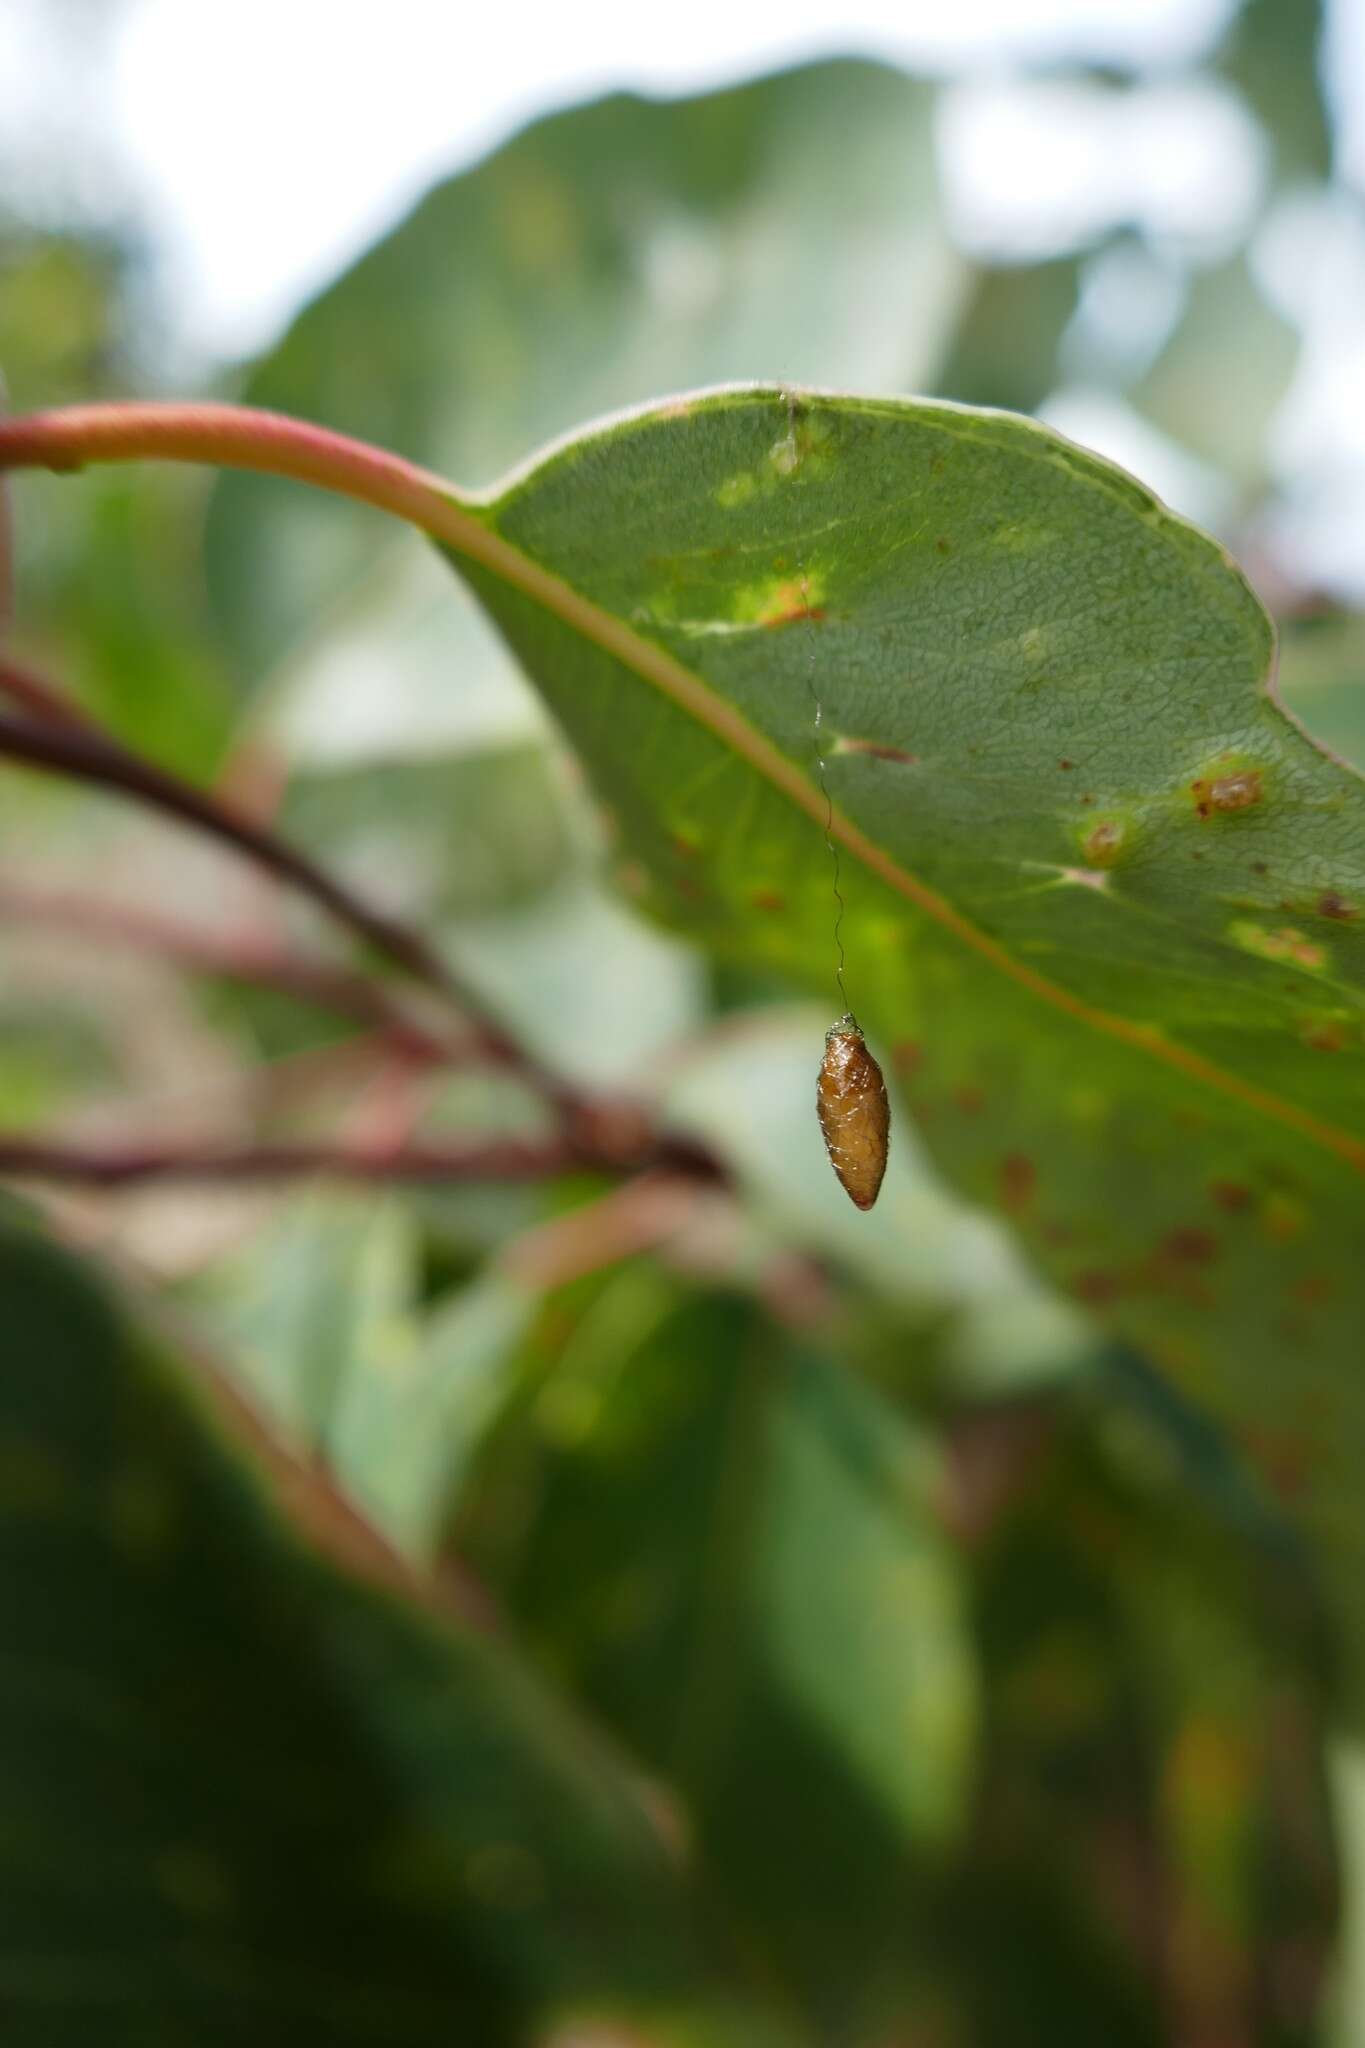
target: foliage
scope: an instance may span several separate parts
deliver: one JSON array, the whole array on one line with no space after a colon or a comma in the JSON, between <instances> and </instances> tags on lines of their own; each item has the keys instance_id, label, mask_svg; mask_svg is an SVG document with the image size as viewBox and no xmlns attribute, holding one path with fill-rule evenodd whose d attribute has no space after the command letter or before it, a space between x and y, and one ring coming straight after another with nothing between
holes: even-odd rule
<instances>
[{"instance_id":1,"label":"foliage","mask_svg":"<svg viewBox=\"0 0 1365 2048\"><path fill-rule=\"evenodd\" d=\"M413 500L438 546L359 503L264 474L116 467L15 483L18 605L0 718L0 1163L25 1190L1 1218L0 1576L7 1614L0 1999L24 2041L469 2041L569 2048L1315 2042L1358 2035L1359 1964L1327 2001L1340 1848L1359 1866L1362 1202L1360 619L1276 551L1282 472L1270 426L1299 364L1300 331L1268 294L1259 228L1330 161L1314 10L1249 0L1208 64L1271 131L1266 186L1236 248L1171 250L1132 221L1025 264L957 247L936 164L937 87L867 62L828 62L667 105L619 95L539 121L433 193L306 310L233 395L401 452L464 485ZM19 406L108 396L137 303L132 245L16 219L0 229L0 345ZM839 852L848 991L893 1084L892 1164L876 1211L856 1215L827 1172L811 1102L836 958L827 825ZM1216 539L1035 419L1079 383L1168 436L1220 483ZM1174 318L1145 350L1110 347L1093 310L1118 275L1170 275Z\"/></svg>"}]
</instances>

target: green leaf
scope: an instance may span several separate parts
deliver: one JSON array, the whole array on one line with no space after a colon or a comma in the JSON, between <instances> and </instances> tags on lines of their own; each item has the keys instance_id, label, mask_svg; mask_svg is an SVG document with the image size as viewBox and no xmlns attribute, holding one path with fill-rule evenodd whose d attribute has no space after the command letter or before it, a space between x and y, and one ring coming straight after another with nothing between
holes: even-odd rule
<instances>
[{"instance_id":1,"label":"green leaf","mask_svg":"<svg viewBox=\"0 0 1365 2048\"><path fill-rule=\"evenodd\" d=\"M705 1891L738 1940L816 2021L820 2039L884 2040L920 2016L914 2001L933 1964L930 1896L963 1832L974 1757L976 1694L960 1567L934 1518L941 1473L932 1444L834 1362L796 1344L753 1306L722 1296L688 1298L654 1272L627 1270L579 1310L469 1488L459 1533L507 1600L548 1668L660 1777L690 1830Z\"/></svg>"},{"instance_id":2,"label":"green leaf","mask_svg":"<svg viewBox=\"0 0 1365 2048\"><path fill-rule=\"evenodd\" d=\"M1317 742L1345 758L1354 767L1365 772L1365 617L1329 611L1322 616L1291 619L1281 627L1278 685L1287 708L1302 719Z\"/></svg>"},{"instance_id":3,"label":"green leaf","mask_svg":"<svg viewBox=\"0 0 1365 2048\"><path fill-rule=\"evenodd\" d=\"M1248 494L1265 486L1268 464L1268 437L1275 410L1287 391L1298 355L1299 337L1258 288L1244 253L1238 253L1212 268L1194 274L1184 310L1174 332L1129 397L1160 428L1216 466Z\"/></svg>"},{"instance_id":4,"label":"green leaf","mask_svg":"<svg viewBox=\"0 0 1365 2048\"><path fill-rule=\"evenodd\" d=\"M428 2044L451 2036L508 2048L573 2037L573 2021L636 2016L649 2042L746 2045L779 2038L757 2012L742 2014L696 1944L683 1883L625 1772L494 1640L442 1624L326 1562L292 1535L179 1378L74 1267L27 1233L0 1235L0 1295L7 1363L0 1396L0 1593L7 1622L0 1668L0 1992L10 2033L37 2048L157 2041Z\"/></svg>"},{"instance_id":5,"label":"green leaf","mask_svg":"<svg viewBox=\"0 0 1365 2048\"><path fill-rule=\"evenodd\" d=\"M1058 381L1058 348L1078 305L1082 259L1070 256L1046 262L987 268L977 274L945 360L935 380L934 389L944 397L971 404L996 406L1023 412L1036 410Z\"/></svg>"},{"instance_id":6,"label":"green leaf","mask_svg":"<svg viewBox=\"0 0 1365 2048\"><path fill-rule=\"evenodd\" d=\"M694 1026L702 1006L703 976L697 958L583 875L570 874L531 902L496 916L466 919L445 931L446 946L462 977L533 1055L581 1084L610 1091L622 1089Z\"/></svg>"},{"instance_id":7,"label":"green leaf","mask_svg":"<svg viewBox=\"0 0 1365 2048\"><path fill-rule=\"evenodd\" d=\"M576 854L565 806L556 790L548 752L542 745L526 745L416 760L390 759L309 771L291 781L281 825L289 837L401 917L429 923L506 907L537 893L573 863Z\"/></svg>"},{"instance_id":8,"label":"green leaf","mask_svg":"<svg viewBox=\"0 0 1365 2048\"><path fill-rule=\"evenodd\" d=\"M620 94L533 123L474 169L442 184L303 314L242 390L244 400L319 419L460 476L491 479L535 443L602 410L707 381L779 374L877 388L915 388L931 380L963 283L939 213L929 85L870 62L819 63L719 93L660 103ZM320 507L258 478L224 477L214 498L209 570L224 630L251 685L318 631L319 619L382 578L376 557L391 542L384 529L343 503ZM456 675L497 666L497 655L473 607L460 617L448 610L441 658Z\"/></svg>"},{"instance_id":9,"label":"green leaf","mask_svg":"<svg viewBox=\"0 0 1365 2048\"><path fill-rule=\"evenodd\" d=\"M1269 132L1278 180L1328 179L1332 169L1333 136L1319 69L1324 12L1319 0L1244 0L1219 54L1218 69L1238 87Z\"/></svg>"},{"instance_id":10,"label":"green leaf","mask_svg":"<svg viewBox=\"0 0 1365 2048\"><path fill-rule=\"evenodd\" d=\"M1217 2039L1308 2040L1334 1898L1334 1854L1321 1768L1321 1691L1313 1654L1314 1605L1289 1557L1210 1507L1206 1444L1196 1451L1169 1395L1140 1407L1129 1389L1092 1386L1070 1412L1015 1420L1015 1487L974 1541L974 1606L989 1713L978 1828L955 1907L968 1994L981 2041L1169 2041L1173 2012L1195 2013ZM1010 1417L967 1418L957 1448L969 1513L990 1471L1010 1470ZM1293 1998L1278 2009L1284 2034L1263 2018L1263 1984L1299 1958ZM1181 1933L1168 1945L1157 1923Z\"/></svg>"},{"instance_id":11,"label":"green leaf","mask_svg":"<svg viewBox=\"0 0 1365 2048\"><path fill-rule=\"evenodd\" d=\"M610 423L558 448L481 509L459 562L575 743L652 880L658 912L716 948L826 986L833 952L823 801L813 770L812 686L818 687L848 908L843 931L853 1006L889 1052L934 1153L968 1192L1006 1208L1048 1269L1151 1352L1193 1400L1223 1418L1315 1539L1348 1643L1349 1695L1358 1705L1364 1640L1356 1620L1365 1538L1357 1471L1365 1440L1365 1390L1355 1369L1365 1291L1360 1178L1365 1169L1364 800L1356 776L1318 753L1269 696L1272 627L1228 557L1119 471L1024 420L941 407L754 390L705 395Z\"/></svg>"}]
</instances>

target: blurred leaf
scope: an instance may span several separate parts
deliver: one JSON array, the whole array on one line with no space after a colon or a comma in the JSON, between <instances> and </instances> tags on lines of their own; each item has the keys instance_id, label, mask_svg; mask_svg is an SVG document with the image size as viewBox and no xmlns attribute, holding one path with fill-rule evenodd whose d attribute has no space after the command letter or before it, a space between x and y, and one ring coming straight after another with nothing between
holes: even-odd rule
<instances>
[{"instance_id":1,"label":"blurred leaf","mask_svg":"<svg viewBox=\"0 0 1365 2048\"><path fill-rule=\"evenodd\" d=\"M989 1218L966 1206L938 1182L913 1129L900 1125L895 1134L886 1179L873 1212L855 1212L833 1177L811 1106L826 1017L804 1006L756 1013L690 1048L677 1065L664 1098L669 1124L698 1133L737 1174L751 1208L771 1220L784 1241L828 1256L898 1306L898 1331L908 1325L934 1329L940 1359L978 1392L1055 1376L1080 1364L1091 1341L1084 1317L1027 1273L1007 1237Z\"/></svg>"},{"instance_id":2,"label":"blurred leaf","mask_svg":"<svg viewBox=\"0 0 1365 2048\"><path fill-rule=\"evenodd\" d=\"M93 389L103 388L117 345L125 251L105 236L58 232L43 233L0 212L0 361L7 409L25 410L87 398Z\"/></svg>"},{"instance_id":3,"label":"blurred leaf","mask_svg":"<svg viewBox=\"0 0 1365 2048\"><path fill-rule=\"evenodd\" d=\"M496 1455L482 1460L459 1526L551 1669L609 1723L678 1800L678 1827L693 1844L709 1897L738 1940L815 2020L819 2039L887 2040L916 2014L919 1989L933 1984L924 1884L959 1835L970 1781L976 1699L957 1569L931 1515L936 1465L930 1448L879 1398L781 1334L755 1310L725 1297L687 1299L650 1272L627 1271L594 1298L560 1336Z\"/></svg>"},{"instance_id":4,"label":"blurred leaf","mask_svg":"<svg viewBox=\"0 0 1365 2048\"><path fill-rule=\"evenodd\" d=\"M576 857L569 824L544 746L530 745L439 759L382 761L295 776L290 785L281 825L289 836L398 915L429 921L502 908L549 885Z\"/></svg>"},{"instance_id":5,"label":"blurred leaf","mask_svg":"<svg viewBox=\"0 0 1365 2048\"><path fill-rule=\"evenodd\" d=\"M1269 133L1278 179L1284 183L1307 178L1326 181L1332 170L1333 138L1319 70L1324 9L1318 0L1243 0L1217 59L1218 68L1241 90Z\"/></svg>"},{"instance_id":6,"label":"blurred leaf","mask_svg":"<svg viewBox=\"0 0 1365 2048\"><path fill-rule=\"evenodd\" d=\"M670 1048L696 1022L703 995L703 976L695 954L651 927L582 875L570 875L530 903L494 916L464 919L445 931L446 946L465 980L534 1056L580 1084L610 1091L624 1090L650 1061Z\"/></svg>"},{"instance_id":7,"label":"blurred leaf","mask_svg":"<svg viewBox=\"0 0 1365 2048\"><path fill-rule=\"evenodd\" d=\"M1363 805L1356 780L1316 752L1258 688L1271 666L1270 624L1226 556L1111 467L1024 421L880 401L809 400L759 390L716 394L588 432L525 473L483 514L507 549L499 571L459 561L547 695L653 879L655 904L702 940L824 985L833 951L822 799L813 779L810 676L818 676L833 800L846 817L844 937L860 1012L899 1070L937 1159L1014 1218L1039 1257L1233 1429L1258 1468L1314 1535L1348 1645L1353 1712L1362 1673L1355 1587L1365 1554L1356 1466L1365 1443L1365 1391L1355 1370L1362 1301L1360 1170L1365 1163L1365 1041L1360 1018ZM587 603L567 624L548 568Z\"/></svg>"},{"instance_id":8,"label":"blurred leaf","mask_svg":"<svg viewBox=\"0 0 1365 2048\"><path fill-rule=\"evenodd\" d=\"M1224 2041L1309 2043L1334 1902L1332 1847L1319 1759L1321 1697L1311 1650L1311 1603L1296 1572L1202 1502L1188 1452L1165 1422L1112 1394L1035 1437L1016 1495L977 1546L977 1616L988 1717L977 1830L958 1901L953 1935L982 2041ZM967 1421L958 1446L960 1482L970 1500L973 1475L1010 1467L1008 1416Z\"/></svg>"},{"instance_id":9,"label":"blurred leaf","mask_svg":"<svg viewBox=\"0 0 1365 2048\"><path fill-rule=\"evenodd\" d=\"M337 1412L350 1382L390 1369L416 1342L417 1249L412 1218L398 1198L321 1193L299 1197L272 1219L260 1239L246 1246L200 1289L202 1308L212 1311L225 1351L254 1395L302 1450L328 1452Z\"/></svg>"},{"instance_id":10,"label":"blurred leaf","mask_svg":"<svg viewBox=\"0 0 1365 2048\"><path fill-rule=\"evenodd\" d=\"M1053 261L980 269L933 388L944 397L976 405L990 405L1023 412L1034 411L1059 380L1058 349L1078 303L1081 263L1079 256Z\"/></svg>"},{"instance_id":11,"label":"blurred leaf","mask_svg":"<svg viewBox=\"0 0 1365 2048\"><path fill-rule=\"evenodd\" d=\"M1258 289L1243 252L1214 267L1194 274L1183 313L1167 343L1130 395L1132 402L1161 429L1230 476L1246 493L1265 483L1268 458L1267 442L1274 412L1289 386L1299 351L1298 336Z\"/></svg>"},{"instance_id":12,"label":"blurred leaf","mask_svg":"<svg viewBox=\"0 0 1365 2048\"><path fill-rule=\"evenodd\" d=\"M1365 618L1352 614L1330 612L1321 616L1287 620L1281 627L1277 681L1280 694L1289 710L1303 720L1314 739L1365 773Z\"/></svg>"},{"instance_id":13,"label":"blurred leaf","mask_svg":"<svg viewBox=\"0 0 1365 2048\"><path fill-rule=\"evenodd\" d=\"M39 2048L90 2041L431 2043L457 2019L462 2038L523 2048L564 2002L585 2013L638 2012L644 2041L748 2044L769 2038L759 2014L729 2013L723 1985L697 1950L679 1880L622 1772L495 1644L436 1624L303 1550L168 1372L71 1265L21 1233L0 1242L0 1296L12 1359L0 1401L0 1562L7 1626L0 1694L5 1770L0 1856L0 1988L13 2035Z\"/></svg>"},{"instance_id":14,"label":"blurred leaf","mask_svg":"<svg viewBox=\"0 0 1365 2048\"><path fill-rule=\"evenodd\" d=\"M899 389L929 380L960 295L960 271L938 214L929 86L868 62L813 65L723 92L661 103L620 94L534 123L472 170L442 185L303 314L242 390L246 401L314 417L467 479L492 478L539 441L593 413L708 380L769 376ZM257 476L220 479L210 531L210 572L224 630L250 684L317 631L331 606L375 573L376 550L391 542L383 527L348 504L314 502ZM498 657L476 611L448 608L443 662L452 692Z\"/></svg>"},{"instance_id":15,"label":"blurred leaf","mask_svg":"<svg viewBox=\"0 0 1365 2048\"><path fill-rule=\"evenodd\" d=\"M200 556L200 518L207 487L204 478L151 465L140 469L97 469L75 492L59 480L40 478L29 481L17 506L18 648L145 756L203 780L219 764L235 709L205 603Z\"/></svg>"},{"instance_id":16,"label":"blurred leaf","mask_svg":"<svg viewBox=\"0 0 1365 2048\"><path fill-rule=\"evenodd\" d=\"M271 1217L262 1230L194 1282L189 1291L198 1313L209 1320L243 1384L299 1449L320 1456L370 1519L405 1553L425 1560L432 1550L466 1462L497 1409L500 1389L511 1382L512 1357L536 1306L535 1295L490 1268L429 1311L420 1297L418 1210L406 1198L328 1190L297 1197Z\"/></svg>"}]
</instances>

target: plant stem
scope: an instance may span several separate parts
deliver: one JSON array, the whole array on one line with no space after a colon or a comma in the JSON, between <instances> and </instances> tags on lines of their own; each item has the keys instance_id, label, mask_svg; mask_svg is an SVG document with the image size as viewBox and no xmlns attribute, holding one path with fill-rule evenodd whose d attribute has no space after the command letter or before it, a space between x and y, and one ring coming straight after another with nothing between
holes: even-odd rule
<instances>
[{"instance_id":1,"label":"plant stem","mask_svg":"<svg viewBox=\"0 0 1365 2048\"><path fill-rule=\"evenodd\" d=\"M275 474L330 490L388 511L463 550L475 529L484 530L456 488L433 473L388 452L289 416L225 404L124 403L75 406L0 422L0 469L38 467L69 472L92 462L163 458Z\"/></svg>"},{"instance_id":2,"label":"plant stem","mask_svg":"<svg viewBox=\"0 0 1365 2048\"><path fill-rule=\"evenodd\" d=\"M88 1146L0 1134L0 1175L111 1187L156 1181L242 1182L286 1180L319 1174L376 1183L538 1180L586 1163L575 1148L561 1141L531 1144L505 1142L458 1146L412 1145L392 1150L325 1142L160 1144L154 1141Z\"/></svg>"},{"instance_id":3,"label":"plant stem","mask_svg":"<svg viewBox=\"0 0 1365 2048\"><path fill-rule=\"evenodd\" d=\"M0 1176L109 1186L154 1181L234 1182L284 1180L319 1174L370 1182L432 1184L473 1181L535 1181L576 1169L614 1172L662 1166L697 1178L716 1179L720 1170L709 1154L685 1141L648 1139L631 1158L572 1136L537 1142L498 1141L458 1145L414 1144L386 1148L327 1142L234 1142L169 1145L151 1141L92 1146L0 1133Z\"/></svg>"},{"instance_id":4,"label":"plant stem","mask_svg":"<svg viewBox=\"0 0 1365 2048\"><path fill-rule=\"evenodd\" d=\"M31 717L44 725L96 734L100 731L96 721L53 683L5 654L0 660L0 695L7 697Z\"/></svg>"},{"instance_id":5,"label":"plant stem","mask_svg":"<svg viewBox=\"0 0 1365 2048\"><path fill-rule=\"evenodd\" d=\"M463 1006L463 996L444 964L419 935L377 910L290 845L214 795L149 762L93 728L37 723L0 714L0 757L104 788L113 788L225 842L300 889L400 967ZM0 691L11 691L15 673L8 661L0 660Z\"/></svg>"}]
</instances>

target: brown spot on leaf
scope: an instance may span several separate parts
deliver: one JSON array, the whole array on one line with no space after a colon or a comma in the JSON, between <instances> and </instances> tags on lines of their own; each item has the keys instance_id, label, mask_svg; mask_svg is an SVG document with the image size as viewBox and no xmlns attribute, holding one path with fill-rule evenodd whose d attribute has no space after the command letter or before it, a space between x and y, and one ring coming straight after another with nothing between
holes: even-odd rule
<instances>
[{"instance_id":1,"label":"brown spot on leaf","mask_svg":"<svg viewBox=\"0 0 1365 2048\"><path fill-rule=\"evenodd\" d=\"M687 859L695 858L700 851L699 845L680 834L674 834L670 841L673 851L680 856Z\"/></svg>"},{"instance_id":2,"label":"brown spot on leaf","mask_svg":"<svg viewBox=\"0 0 1365 2048\"><path fill-rule=\"evenodd\" d=\"M1167 1233L1161 1244L1161 1252L1167 1258L1181 1264L1204 1265L1212 1262L1218 1255L1218 1245L1213 1233L1200 1226L1180 1226Z\"/></svg>"},{"instance_id":3,"label":"brown spot on leaf","mask_svg":"<svg viewBox=\"0 0 1365 2048\"><path fill-rule=\"evenodd\" d=\"M1303 1045L1313 1050L1325 1052L1338 1052L1344 1049L1346 1042L1346 1032L1343 1023L1337 1019L1319 1019L1307 1019L1299 1030Z\"/></svg>"},{"instance_id":4,"label":"brown spot on leaf","mask_svg":"<svg viewBox=\"0 0 1365 2048\"><path fill-rule=\"evenodd\" d=\"M957 1088L953 1093L953 1100L956 1106L964 1115L978 1115L984 1107L985 1098L983 1092L979 1087L967 1085Z\"/></svg>"},{"instance_id":5,"label":"brown spot on leaf","mask_svg":"<svg viewBox=\"0 0 1365 2048\"><path fill-rule=\"evenodd\" d=\"M1036 1188L1037 1171L1033 1161L1025 1155L1012 1152L1001 1161L999 1172L999 1197L1001 1205L1008 1214L1019 1215L1029 1206Z\"/></svg>"},{"instance_id":6,"label":"brown spot on leaf","mask_svg":"<svg viewBox=\"0 0 1365 2048\"><path fill-rule=\"evenodd\" d=\"M1357 915L1357 911L1351 903L1334 890L1326 890L1320 896L1317 903L1318 913L1327 918L1340 921L1352 921Z\"/></svg>"},{"instance_id":7,"label":"brown spot on leaf","mask_svg":"<svg viewBox=\"0 0 1365 2048\"><path fill-rule=\"evenodd\" d=\"M1069 759L1063 758L1058 761L1059 770L1069 771L1074 767L1074 763Z\"/></svg>"},{"instance_id":8,"label":"brown spot on leaf","mask_svg":"<svg viewBox=\"0 0 1365 2048\"><path fill-rule=\"evenodd\" d=\"M942 555L946 555L951 552L950 543L945 537L940 536L935 542L936 550Z\"/></svg>"},{"instance_id":9,"label":"brown spot on leaf","mask_svg":"<svg viewBox=\"0 0 1365 2048\"><path fill-rule=\"evenodd\" d=\"M752 899L754 906L762 911L775 912L786 909L786 900L780 893L770 890L755 892Z\"/></svg>"},{"instance_id":10,"label":"brown spot on leaf","mask_svg":"<svg viewBox=\"0 0 1365 2048\"><path fill-rule=\"evenodd\" d=\"M1230 1213L1242 1212L1251 1206L1252 1198L1251 1190L1244 1185L1230 1180L1216 1180L1210 1186L1211 1197L1219 1207Z\"/></svg>"},{"instance_id":11,"label":"brown spot on leaf","mask_svg":"<svg viewBox=\"0 0 1365 2048\"><path fill-rule=\"evenodd\" d=\"M924 1048L919 1042L910 1040L901 1040L892 1049L893 1065L898 1073L907 1078L918 1071L924 1059Z\"/></svg>"},{"instance_id":12,"label":"brown spot on leaf","mask_svg":"<svg viewBox=\"0 0 1365 2048\"><path fill-rule=\"evenodd\" d=\"M1127 840L1127 830L1122 820L1102 817L1095 822L1082 841L1082 849L1088 861L1095 867L1105 868L1114 864L1121 856Z\"/></svg>"},{"instance_id":13,"label":"brown spot on leaf","mask_svg":"<svg viewBox=\"0 0 1365 2048\"><path fill-rule=\"evenodd\" d=\"M820 622L827 617L826 609L821 606L811 606L802 604L790 608L780 613L764 617L760 622L764 627L773 628L805 620Z\"/></svg>"},{"instance_id":14,"label":"brown spot on leaf","mask_svg":"<svg viewBox=\"0 0 1365 2048\"><path fill-rule=\"evenodd\" d=\"M840 736L833 750L835 754L858 753L907 764L918 763L919 757L907 751L891 745Z\"/></svg>"},{"instance_id":15,"label":"brown spot on leaf","mask_svg":"<svg viewBox=\"0 0 1365 2048\"><path fill-rule=\"evenodd\" d=\"M1260 802L1262 795L1262 777L1259 770L1248 769L1215 779L1211 785L1209 795L1213 810L1223 812L1234 812L1250 808Z\"/></svg>"},{"instance_id":16,"label":"brown spot on leaf","mask_svg":"<svg viewBox=\"0 0 1365 2048\"><path fill-rule=\"evenodd\" d=\"M1204 819L1216 813L1224 814L1242 811L1253 807L1261 801L1263 793L1261 770L1244 767L1221 775L1196 778L1189 786L1194 797L1196 815Z\"/></svg>"},{"instance_id":17,"label":"brown spot on leaf","mask_svg":"<svg viewBox=\"0 0 1365 2048\"><path fill-rule=\"evenodd\" d=\"M1115 1300L1122 1291L1122 1284L1118 1274L1100 1269L1090 1269L1077 1275L1074 1282L1074 1289L1079 1299L1091 1306L1103 1306Z\"/></svg>"},{"instance_id":18,"label":"brown spot on leaf","mask_svg":"<svg viewBox=\"0 0 1365 2048\"><path fill-rule=\"evenodd\" d=\"M1248 920L1237 920L1229 928L1228 937L1246 951L1272 962L1289 962L1313 972L1325 966L1327 956L1323 946L1312 940L1299 928L1286 926L1272 931Z\"/></svg>"},{"instance_id":19,"label":"brown spot on leaf","mask_svg":"<svg viewBox=\"0 0 1365 2048\"><path fill-rule=\"evenodd\" d=\"M1293 1296L1296 1302L1305 1307L1319 1306L1329 1300L1336 1291L1331 1275L1321 1272L1314 1272L1303 1276L1293 1287Z\"/></svg>"}]
</instances>

